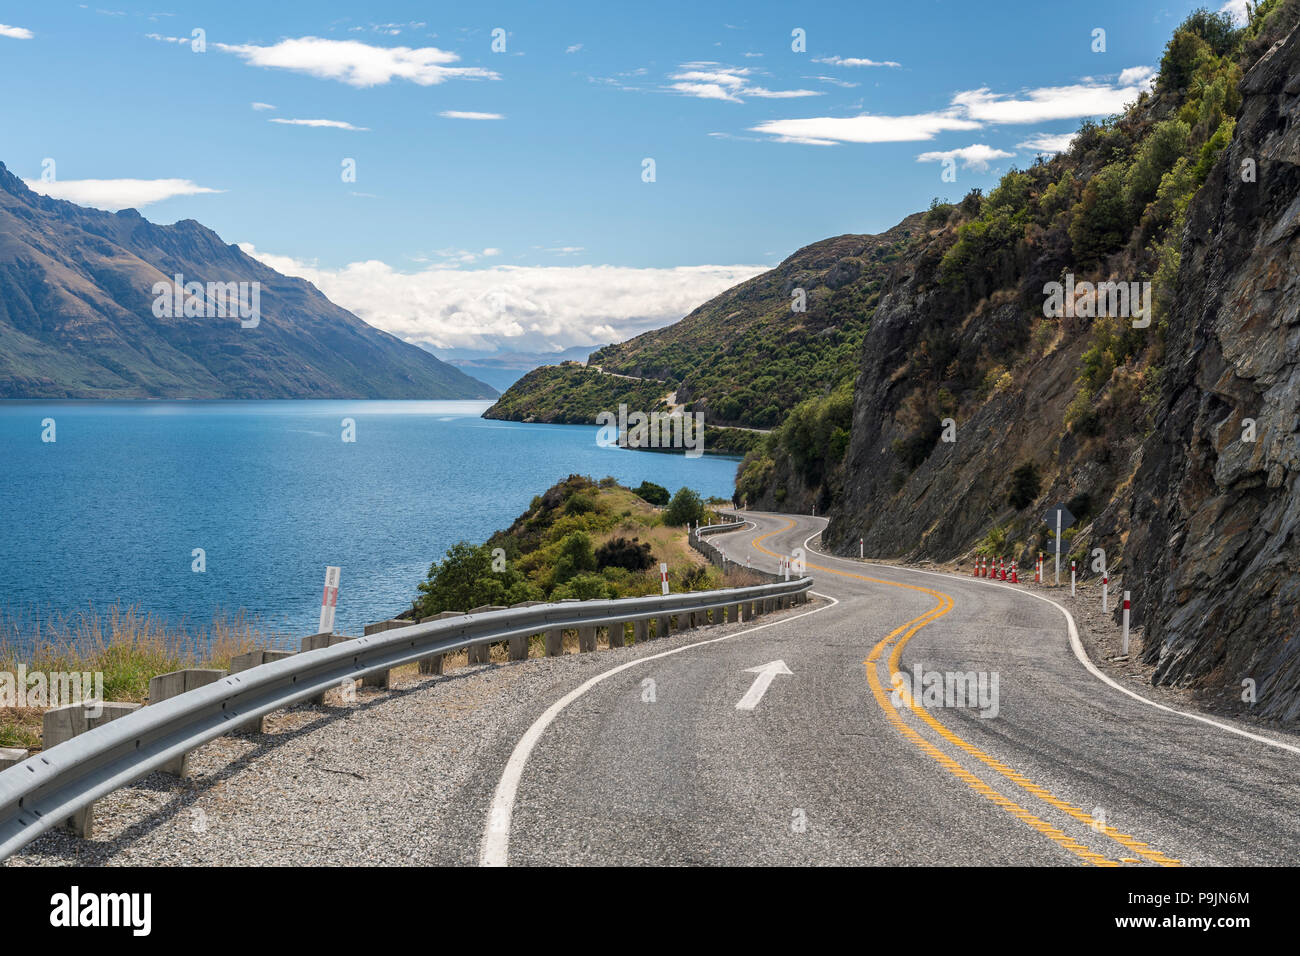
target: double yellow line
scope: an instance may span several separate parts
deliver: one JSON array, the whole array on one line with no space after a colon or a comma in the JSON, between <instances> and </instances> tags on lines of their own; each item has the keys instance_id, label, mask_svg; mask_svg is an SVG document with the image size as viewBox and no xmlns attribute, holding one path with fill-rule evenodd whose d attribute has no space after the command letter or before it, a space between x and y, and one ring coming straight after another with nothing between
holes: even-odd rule
<instances>
[{"instance_id":1,"label":"double yellow line","mask_svg":"<svg viewBox=\"0 0 1300 956\"><path fill-rule=\"evenodd\" d=\"M948 594L935 590L833 569L805 562L806 567L834 575L926 594L938 601L933 608L892 631L873 647L864 665L871 690L886 719L906 739L977 793L1091 865L1111 866L1141 862L1129 856L1116 861L1099 854L1002 795L926 739L906 722L889 700L888 694L880 681L877 667L884 652L894 643L886 664L891 683L905 645L924 626L946 615L954 607L954 599ZM1142 859L1164 866L1181 866L1180 861L1165 855L1133 837L1097 820L1091 815L1054 795L1014 769L992 757L948 729L908 694L908 707L941 737L1027 792L1079 822L1108 837ZM753 547L770 556L782 557L762 546L763 540L792 529L796 523L790 519L786 526L753 539Z\"/></svg>"}]
</instances>

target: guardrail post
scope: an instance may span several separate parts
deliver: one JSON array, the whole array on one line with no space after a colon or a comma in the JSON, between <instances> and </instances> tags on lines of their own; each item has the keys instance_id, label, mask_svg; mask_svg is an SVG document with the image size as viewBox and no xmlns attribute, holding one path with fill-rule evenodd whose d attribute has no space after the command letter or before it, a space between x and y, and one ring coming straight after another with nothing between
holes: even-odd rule
<instances>
[{"instance_id":1,"label":"guardrail post","mask_svg":"<svg viewBox=\"0 0 1300 956\"><path fill-rule=\"evenodd\" d=\"M29 755L29 750L21 748L0 748L0 770L2 770L19 763L26 759Z\"/></svg>"},{"instance_id":2,"label":"guardrail post","mask_svg":"<svg viewBox=\"0 0 1300 956\"><path fill-rule=\"evenodd\" d=\"M528 659L531 635L518 635L509 640L508 659L512 661ZM514 608L520 608L534 606L543 603L538 601L523 601L510 606Z\"/></svg>"},{"instance_id":3,"label":"guardrail post","mask_svg":"<svg viewBox=\"0 0 1300 956\"><path fill-rule=\"evenodd\" d=\"M607 628L608 642L610 648L625 646L625 631L624 622L620 621L609 624Z\"/></svg>"},{"instance_id":4,"label":"guardrail post","mask_svg":"<svg viewBox=\"0 0 1300 956\"><path fill-rule=\"evenodd\" d=\"M728 605L726 609L726 621L730 623L735 623L739 620L740 614L740 605L738 604Z\"/></svg>"},{"instance_id":5,"label":"guardrail post","mask_svg":"<svg viewBox=\"0 0 1300 956\"><path fill-rule=\"evenodd\" d=\"M256 649L249 652L232 657L230 663L229 674L234 674L258 666L292 656L294 652L276 650ZM265 715L250 720L232 728L232 732L255 733L260 733L264 732Z\"/></svg>"},{"instance_id":6,"label":"guardrail post","mask_svg":"<svg viewBox=\"0 0 1300 956\"><path fill-rule=\"evenodd\" d=\"M223 669L185 669L153 677L150 681L148 698L151 705L210 684L227 675L227 671ZM170 761L161 767L160 771L185 779L191 776L189 762L190 752L186 752Z\"/></svg>"},{"instance_id":7,"label":"guardrail post","mask_svg":"<svg viewBox=\"0 0 1300 956\"><path fill-rule=\"evenodd\" d=\"M597 630L596 626L579 626L578 633L579 649L580 653L593 652L596 650L596 638Z\"/></svg>"},{"instance_id":8,"label":"guardrail post","mask_svg":"<svg viewBox=\"0 0 1300 956\"><path fill-rule=\"evenodd\" d=\"M660 615L655 620L655 638L661 638L667 636L669 632L669 617L666 615Z\"/></svg>"},{"instance_id":9,"label":"guardrail post","mask_svg":"<svg viewBox=\"0 0 1300 956\"><path fill-rule=\"evenodd\" d=\"M117 702L97 702L70 704L45 711L43 719L42 748L47 750L105 723L138 710L141 704ZM75 812L60 825L87 839L93 835L94 821L94 802ZM92 716L88 711L99 710L98 716Z\"/></svg>"},{"instance_id":10,"label":"guardrail post","mask_svg":"<svg viewBox=\"0 0 1300 956\"><path fill-rule=\"evenodd\" d=\"M332 646L352 638L345 635L339 635L326 632L303 637L300 642L300 653ZM308 703L319 706L324 704L325 691L309 699Z\"/></svg>"},{"instance_id":11,"label":"guardrail post","mask_svg":"<svg viewBox=\"0 0 1300 956\"><path fill-rule=\"evenodd\" d=\"M442 675L444 671L445 654L440 653L418 660L419 672L423 675ZM444 611L437 614L424 617L420 619L419 623L425 623L455 617L463 617L465 612L459 611Z\"/></svg>"},{"instance_id":12,"label":"guardrail post","mask_svg":"<svg viewBox=\"0 0 1300 956\"><path fill-rule=\"evenodd\" d=\"M472 664L479 663L485 664L490 663L490 644L471 645L467 650L468 663ZM506 609L505 606L485 605L469 610L469 614Z\"/></svg>"},{"instance_id":13,"label":"guardrail post","mask_svg":"<svg viewBox=\"0 0 1300 956\"><path fill-rule=\"evenodd\" d=\"M367 636L395 628L408 626L414 622L397 619L390 619L363 626L363 635ZM391 670L385 670L380 672L363 676L362 681L362 687L374 687L385 689L391 689L392 674Z\"/></svg>"},{"instance_id":14,"label":"guardrail post","mask_svg":"<svg viewBox=\"0 0 1300 956\"><path fill-rule=\"evenodd\" d=\"M745 622L751 621L754 617L752 601L744 601L740 603L741 620Z\"/></svg>"},{"instance_id":15,"label":"guardrail post","mask_svg":"<svg viewBox=\"0 0 1300 956\"><path fill-rule=\"evenodd\" d=\"M648 640L649 621L646 619L640 619L633 622L633 635L634 643L639 644Z\"/></svg>"}]
</instances>

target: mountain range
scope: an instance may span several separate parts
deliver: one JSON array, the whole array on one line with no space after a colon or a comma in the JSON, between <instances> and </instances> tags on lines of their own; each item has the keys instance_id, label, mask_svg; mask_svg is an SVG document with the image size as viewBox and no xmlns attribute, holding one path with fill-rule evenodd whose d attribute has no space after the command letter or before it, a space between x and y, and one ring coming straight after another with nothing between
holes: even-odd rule
<instances>
[{"instance_id":1,"label":"mountain range","mask_svg":"<svg viewBox=\"0 0 1300 956\"><path fill-rule=\"evenodd\" d=\"M0 164L0 398L115 399L275 399L288 398L449 399L494 398L497 391L417 347L372 327L330 301L308 281L279 274L192 219L158 226L131 209L110 213L39 195ZM256 323L233 316L158 315L156 286L179 277L186 283L257 283L259 312Z\"/></svg>"}]
</instances>

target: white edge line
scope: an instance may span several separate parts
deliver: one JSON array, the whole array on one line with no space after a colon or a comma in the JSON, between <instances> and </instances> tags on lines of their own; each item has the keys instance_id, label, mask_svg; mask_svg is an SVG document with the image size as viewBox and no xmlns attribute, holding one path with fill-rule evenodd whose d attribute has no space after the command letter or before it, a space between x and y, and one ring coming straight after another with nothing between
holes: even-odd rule
<instances>
[{"instance_id":1,"label":"white edge line","mask_svg":"<svg viewBox=\"0 0 1300 956\"><path fill-rule=\"evenodd\" d=\"M518 741L503 771L502 776L495 790L480 850L479 861L481 866L508 866L509 839L515 799L526 763L542 734L563 710L597 684L618 673L641 664L785 623L829 609L839 603L838 599L816 592L809 592L832 602L799 614L725 635L629 661L594 676L555 702L543 712Z\"/></svg>"},{"instance_id":2,"label":"white edge line","mask_svg":"<svg viewBox=\"0 0 1300 956\"><path fill-rule=\"evenodd\" d=\"M1152 700L1118 683L1100 670L1088 656L1081 642L1074 618L1064 606L1049 598L1030 591L1021 590L1004 584L988 581L983 583L1043 601L1058 609L1065 616L1070 644L1074 655L1093 676L1121 693L1160 710L1203 723L1255 741L1300 755L1300 747L1214 720L1206 716L1177 709ZM963 576L947 572L930 571L893 565L882 565L838 556L814 549L809 543L820 531L808 537L804 544L812 553L828 558L863 566L952 578L962 580Z\"/></svg>"}]
</instances>

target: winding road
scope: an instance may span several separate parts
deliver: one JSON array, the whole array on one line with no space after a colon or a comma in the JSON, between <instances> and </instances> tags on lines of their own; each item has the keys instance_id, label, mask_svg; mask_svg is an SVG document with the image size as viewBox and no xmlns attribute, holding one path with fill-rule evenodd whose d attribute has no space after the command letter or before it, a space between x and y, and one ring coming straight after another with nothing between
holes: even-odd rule
<instances>
[{"instance_id":1,"label":"winding road","mask_svg":"<svg viewBox=\"0 0 1300 956\"><path fill-rule=\"evenodd\" d=\"M547 705L499 763L479 847L483 864L878 864L1155 866L1294 863L1300 853L1300 818L1293 811L1300 754L1294 738L1206 720L1146 701L1090 671L1072 645L1065 610L1049 601L989 582L832 557L814 549L824 519L747 513L747 528L713 539L733 558L770 570L801 548L819 600L715 638L711 637L605 668ZM946 697L926 675L971 674L971 699ZM920 698L894 688L894 673L917 674Z\"/></svg>"}]
</instances>

